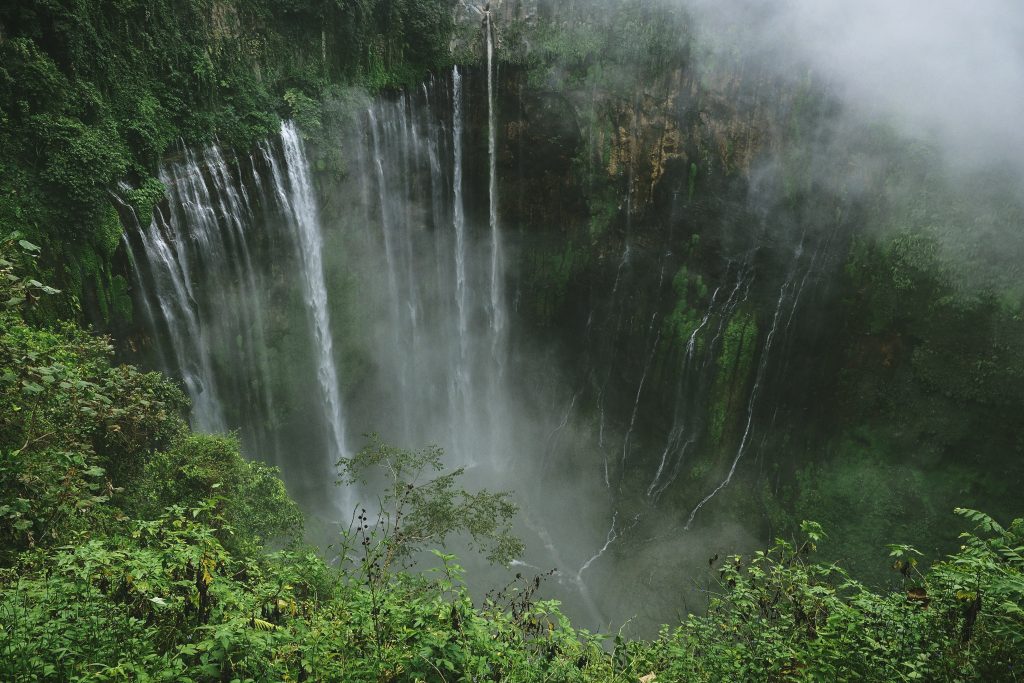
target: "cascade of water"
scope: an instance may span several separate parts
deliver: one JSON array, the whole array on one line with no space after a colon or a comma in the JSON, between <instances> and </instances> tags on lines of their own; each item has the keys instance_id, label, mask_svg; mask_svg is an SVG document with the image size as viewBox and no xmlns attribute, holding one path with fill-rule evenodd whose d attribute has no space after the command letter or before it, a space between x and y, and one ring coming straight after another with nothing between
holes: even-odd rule
<instances>
[{"instance_id":1,"label":"cascade of water","mask_svg":"<svg viewBox=\"0 0 1024 683\"><path fill-rule=\"evenodd\" d=\"M399 280L399 268L393 225L392 204L389 200L390 190L384 166L383 148L387 142L386 135L392 122L388 120L381 124L373 107L368 112L370 136L372 143L373 172L377 180L378 205L385 257L394 333L391 339L398 364L397 381L402 396L409 396L410 359L408 355L399 352L403 337L403 300L407 301L400 289ZM407 437L410 427L406 402L402 401L400 407L402 418L403 437Z\"/></svg>"},{"instance_id":2,"label":"cascade of water","mask_svg":"<svg viewBox=\"0 0 1024 683\"><path fill-rule=\"evenodd\" d=\"M322 394L324 418L328 426L331 439L327 465L329 472L340 458L347 454L342 406L327 304L327 290L322 259L323 245L319 216L304 150L298 131L292 122L283 122L281 129L281 137L290 190L287 205L290 210L302 264L302 279L314 333L318 383ZM279 187L282 180L277 177Z\"/></svg>"},{"instance_id":3,"label":"cascade of water","mask_svg":"<svg viewBox=\"0 0 1024 683\"><path fill-rule=\"evenodd\" d=\"M566 577L578 592L580 597L589 613L594 624L601 624L604 620L603 616L586 584L578 572L574 574L564 574L559 571L558 576L560 584ZM558 546L555 542L547 528L534 523L528 514L523 517L526 526L536 533L549 557L558 566L568 566Z\"/></svg>"},{"instance_id":4,"label":"cascade of water","mask_svg":"<svg viewBox=\"0 0 1024 683\"><path fill-rule=\"evenodd\" d=\"M620 466L623 470L629 454L631 436L635 427L637 418L639 413L641 397L651 365L657 352L662 332L662 327L658 326L657 331L651 344L643 368L628 426L624 440ZM662 258L657 287L656 291L660 292L664 283L667 261L672 253L665 253ZM656 311L652 316L645 339L650 339L656 325L658 314Z\"/></svg>"},{"instance_id":5,"label":"cascade of water","mask_svg":"<svg viewBox=\"0 0 1024 683\"><path fill-rule=\"evenodd\" d=\"M136 249L131 238L136 238L143 233L143 228L134 207L129 204L117 192L110 192L111 196L120 208L119 212L122 220L126 225L127 230L122 233L120 240L131 265L131 270L137 277L142 273L144 268L148 269L148 262L140 261L136 254ZM157 334L151 337L156 356L156 363L163 373L169 374L172 367L161 335ZM143 319L154 330L158 320L149 296L144 295L138 297ZM118 187L122 193L133 189L127 183L121 182Z\"/></svg>"},{"instance_id":6,"label":"cascade of water","mask_svg":"<svg viewBox=\"0 0 1024 683\"><path fill-rule=\"evenodd\" d=\"M680 407L681 399L678 395L689 379L693 364L697 337L707 325L715 309L715 306L721 287L716 287L711 297L708 309L698 325L691 334L687 342L683 363L682 376L678 386L674 422L661 457L656 473L646 492L647 496L657 498L672 481L674 477L660 487L658 486L665 468L670 453L676 452L676 463L681 462L687 448L695 442L696 434L691 434L684 443L682 440L687 431L686 426L682 421L685 412Z\"/></svg>"},{"instance_id":7,"label":"cascade of water","mask_svg":"<svg viewBox=\"0 0 1024 683\"><path fill-rule=\"evenodd\" d=\"M248 294L231 301L221 297L220 307L237 310L242 354L247 366L249 380L256 385L255 391L262 400L262 413L253 414L246 420L247 426L261 432L262 441L268 440L276 445L276 433L271 429L260 429L254 425L269 424L276 412L271 387L271 371L265 334L264 305L259 294L265 289L253 262L247 228L254 220L253 205L243 182L235 182L225 159L217 145L207 149L208 166L213 180L220 209L229 227L229 234L236 244L235 253L242 255L237 265L237 281ZM239 377L244 384L246 377Z\"/></svg>"},{"instance_id":8,"label":"cascade of water","mask_svg":"<svg viewBox=\"0 0 1024 683\"><path fill-rule=\"evenodd\" d=\"M545 441L544 462L546 468L548 461L559 441L559 435L567 426L574 409L577 400L581 392L577 390L572 396L568 406L564 412L561 421L549 433Z\"/></svg>"},{"instance_id":9,"label":"cascade of water","mask_svg":"<svg viewBox=\"0 0 1024 683\"><path fill-rule=\"evenodd\" d=\"M495 452L506 426L504 375L507 351L502 240L498 208L495 31L488 16L487 132L488 178L466 178L466 159L473 155L466 129L468 99L463 70L454 68L449 79L431 80L418 89L372 102L354 133L351 163L361 171L340 182L338 196L351 198L355 212L317 206L309 162L295 124L283 123L278 141L265 141L237 160L214 146L201 151L182 148L180 159L160 170L169 195L151 224L130 232L128 237L144 294L139 312L151 311L151 338L162 340L165 369L181 377L194 404L194 426L207 432L239 428L248 453L284 464L310 453L321 460L289 465L289 482L311 493L324 487L322 462L333 463L348 449L335 334L357 320L369 343L352 340L354 362L379 407L359 406L352 417L398 443L441 442L461 465L476 462L475 450ZM350 313L351 284L380 283L365 291L366 307L331 324L334 310ZM487 183L487 215L470 215L465 195ZM326 255L322 221L329 222L347 248ZM291 376L279 371L282 356L296 360ZM313 373L318 393L309 393ZM312 353L297 351L309 343ZM311 416L319 428L307 428Z\"/></svg>"},{"instance_id":10,"label":"cascade of water","mask_svg":"<svg viewBox=\"0 0 1024 683\"><path fill-rule=\"evenodd\" d=\"M739 463L747 449L752 431L755 409L762 387L765 374L771 354L772 345L776 335L784 301L793 284L794 272L781 286L771 326L763 344L753 387L748 400L747 409L747 420L741 440L725 479L693 508L684 527L684 531L689 529L696 515L705 504L713 498L723 489L730 484Z\"/></svg>"},{"instance_id":11,"label":"cascade of water","mask_svg":"<svg viewBox=\"0 0 1024 683\"><path fill-rule=\"evenodd\" d=\"M203 150L201 162L192 150L185 148L185 154L190 166L202 169L203 173L190 174L184 179L193 198L182 205L196 210L190 226L197 231L202 248L197 254L193 266L192 279L205 268L210 257L227 265L214 273L212 286L207 286L199 295L209 300L211 307L223 316L227 329L233 333L234 348L247 362L255 357L251 352L252 340L248 332L250 307L231 304L234 291L244 289L246 280L245 238L241 231L244 211L235 197L228 197L221 191L219 180L226 167L219 149L214 145ZM225 377L217 375L222 402L225 396L245 396L252 402L246 377L254 377L253 368L246 363L245 372ZM218 330L210 330L210 336L216 346ZM225 404L224 411L231 410Z\"/></svg>"},{"instance_id":12,"label":"cascade of water","mask_svg":"<svg viewBox=\"0 0 1024 683\"><path fill-rule=\"evenodd\" d=\"M180 148L178 158L163 164L158 173L168 199L155 207L150 225L139 225L133 210L119 199L128 229L123 237L133 264L135 299L163 371L180 377L192 403L193 428L206 432L238 431L247 454L287 466L290 483L306 486L320 494L333 489L321 463L332 465L345 450L344 424L329 321L319 220L305 155L295 127L286 123L280 131L284 165L268 143L259 144L257 153L236 157L213 145L200 149ZM309 322L307 338L290 320L293 313L271 306L275 296L286 296L278 264L293 260L308 311L300 308L295 312ZM295 386L311 384L313 372L322 397L318 400L299 399L319 412L323 429L309 429L306 414L290 412L297 406ZM310 345L311 354L292 354L293 366L287 376L276 368L273 355L282 349L283 333ZM323 455L310 467L302 466L303 451ZM287 421L292 449L284 452L281 428ZM288 227L284 232L258 230L265 225Z\"/></svg>"},{"instance_id":13,"label":"cascade of water","mask_svg":"<svg viewBox=\"0 0 1024 683\"><path fill-rule=\"evenodd\" d=\"M452 204L453 210L453 225L455 236L455 295L457 314L458 361L452 375L455 379L454 386L458 409L451 411L453 415L460 414L465 420L471 400L470 391L471 389L468 362L469 335L466 264L466 225L463 192L463 132L464 106L462 78L459 68L455 66L452 73L453 85L453 134L452 154L453 158Z\"/></svg>"},{"instance_id":14,"label":"cascade of water","mask_svg":"<svg viewBox=\"0 0 1024 683\"><path fill-rule=\"evenodd\" d=\"M704 316L686 341L680 376L676 386L673 411L673 422L654 477L647 490L647 496L657 500L665 490L675 482L681 472L687 450L697 444L703 433L703 421L700 413L707 400L707 395L712 379L711 368L719 351L719 341L737 307L747 298L753 279L748 264L742 264L736 268L736 281L726 298L719 305L719 297L722 287L717 287L713 293ZM702 332L712 327L712 319L717 319L712 337L702 344L702 352L697 359L698 339ZM732 272L734 263L730 261L726 269L726 278ZM674 462L667 474L665 469L671 457Z\"/></svg>"},{"instance_id":15,"label":"cascade of water","mask_svg":"<svg viewBox=\"0 0 1024 683\"><path fill-rule=\"evenodd\" d=\"M659 327L655 336L645 363L643 369L635 397L628 428L624 440L620 468L624 468L629 453L630 441L636 422L639 412L641 398L648 374L655 355L661 336L661 328ZM657 319L657 313L652 315L648 331L648 338L655 327Z\"/></svg>"},{"instance_id":16,"label":"cascade of water","mask_svg":"<svg viewBox=\"0 0 1024 683\"><path fill-rule=\"evenodd\" d=\"M367 134L359 140L357 156L365 179L359 187L367 221L379 230L375 253L368 255L376 267L367 277L380 280L386 294L378 303L389 315L379 328L381 339L373 353L392 406L388 420L400 419L401 425L384 428L408 442L432 438L444 445L455 461L467 466L478 461L475 450L487 450L499 442L504 419L499 410L505 397L501 381L506 319L500 285L504 276L496 202L492 203L485 230L467 214L466 195L476 179L465 177L465 161L469 153L466 137L466 99L463 70L455 67L449 80L437 87L432 81L419 90L371 104L365 117ZM443 111L431 107L436 102L450 111L450 120Z\"/></svg>"},{"instance_id":17,"label":"cascade of water","mask_svg":"<svg viewBox=\"0 0 1024 683\"><path fill-rule=\"evenodd\" d=\"M582 575L594 562L598 560L617 539L618 537L617 527L618 511L614 511L610 527L606 537L605 542L601 548L592 556L584 562L574 575L577 582L582 582Z\"/></svg>"},{"instance_id":18,"label":"cascade of water","mask_svg":"<svg viewBox=\"0 0 1024 683\"><path fill-rule=\"evenodd\" d=\"M597 390L597 398L596 402L599 416L598 437L598 448L603 452L603 460L604 480L607 489L611 487L608 453L604 452L605 422L605 408L604 403L608 385L612 375L612 363L605 363L604 378ZM631 245L627 238L623 252L616 270L616 274L609 300L610 304L604 327L610 326L616 317L616 306L620 303L617 295L622 281L624 272L629 264L631 255ZM590 331L593 318L593 312L588 319L587 331ZM612 334L617 335L617 327Z\"/></svg>"},{"instance_id":19,"label":"cascade of water","mask_svg":"<svg viewBox=\"0 0 1024 683\"><path fill-rule=\"evenodd\" d=\"M199 245L199 252L213 255L222 251L219 245L217 215L213 209L199 160L189 153L184 163L162 167L158 175L169 195L168 211L158 206L149 225L140 228L130 241L134 262L146 265L137 271L152 283L150 288L161 292L154 305L144 306L151 313L159 312L159 320L155 314L149 323L169 336L173 359L192 403L193 425L202 432L222 431L226 425L214 370L207 328L200 322L197 293L193 288L191 245Z\"/></svg>"},{"instance_id":20,"label":"cascade of water","mask_svg":"<svg viewBox=\"0 0 1024 683\"><path fill-rule=\"evenodd\" d=\"M425 219L421 218L419 186L423 176L429 176L431 169L424 162L426 145L422 143L415 101L409 93L402 92L394 106L392 115L388 117L387 133L390 138L390 146L395 149L400 175L392 186L398 197L405 198L395 212L392 230L401 225L401 230L393 233L395 266L398 270L396 276L401 283L402 300L398 302L401 319L400 335L408 340L401 362L402 383L408 392L410 401L403 401L404 426L403 439L408 442L415 438L416 428L408 421L411 410L409 403L425 400L425 387L418 381L418 369L422 366L425 347L421 299L426 282L414 266L414 255L420 232L424 229Z\"/></svg>"},{"instance_id":21,"label":"cascade of water","mask_svg":"<svg viewBox=\"0 0 1024 683\"><path fill-rule=\"evenodd\" d=\"M458 68L419 89L373 101L342 148L354 171L332 188L332 199L317 207L307 155L294 124L283 124L280 139L239 160L213 146L203 151L182 150L182 159L160 171L169 195L150 225L131 231L127 239L140 275L159 296L143 297L139 310L166 341L162 354L194 400L196 427L207 430L251 427L278 413L294 423L316 422L326 443L295 444L332 464L348 447L334 335L354 328L364 337L345 344L345 369L354 356L351 382L376 406L353 405L352 425L395 430L407 446L436 441L460 464L475 463L473 449L503 442L510 421L504 376L514 377L506 340L509 327L498 189L496 32L486 14L487 175L467 173L485 142L467 129L467 122L484 118L463 86L472 79ZM667 268L690 263L683 257L663 256L656 297L642 299L634 293L653 284L644 265L657 257L649 242L633 238L632 167L624 207L628 236L606 264L610 290L602 287L586 320L587 371L576 386L558 394L563 400L539 438L546 468L555 451L595 416L606 493L592 504L612 526L593 529L584 553L578 544L556 543L560 521L534 529L553 558L569 555L565 577L596 612L584 576L597 596L602 567L629 538L625 496L647 497L653 506L702 447L706 406L729 321L751 292L754 258L729 265L688 336L671 336L663 291ZM744 458L749 463L766 405L777 369L766 365L784 351L793 312L812 279L797 267L781 290L746 396L737 400L736 435L743 437L685 523L688 529L699 511L730 483ZM654 380L676 363L675 399L663 414L645 415L662 391ZM281 358L301 358L312 366L296 380L270 374ZM664 418L672 427L653 436L642 431ZM349 318L347 306L354 289L361 317ZM325 238L344 240L346 248L325 252ZM628 460L631 480L617 489ZM648 460L652 471L634 472ZM295 385L310 396L295 398ZM351 256L350 243L363 249ZM648 454L640 451L656 438Z\"/></svg>"},{"instance_id":22,"label":"cascade of water","mask_svg":"<svg viewBox=\"0 0 1024 683\"><path fill-rule=\"evenodd\" d=\"M501 282L503 269L502 256L502 245L499 226L497 175L497 153L495 97L494 32L491 14L488 10L486 16L487 87L488 107L488 142L489 176L488 196L489 200L489 223L492 243L491 254L490 304L492 339L492 353L500 379L504 364L502 344L505 324L505 315Z\"/></svg>"},{"instance_id":23,"label":"cascade of water","mask_svg":"<svg viewBox=\"0 0 1024 683\"><path fill-rule=\"evenodd\" d=\"M444 288L457 268L455 250L449 248L450 234L446 228L455 222L451 215L454 203L447 201L452 192L450 186L454 178L454 160L451 166L443 166L443 162L454 157L453 142L449 138L449 129L443 118L434 116L434 112L450 108L454 120L457 97L447 92L447 80L440 82L432 75L429 82L423 85L424 105L421 112L427 145L427 160L430 169L431 227L434 236L433 251L435 262L434 282L436 289ZM442 305L444 318L460 323L456 313L458 305L458 276L456 272L456 295L445 300ZM446 398L451 413L455 415L453 408L457 405L454 378L450 378L445 384ZM449 355L465 357L461 343L449 346ZM445 172L452 167L451 177ZM452 78L453 86L456 78L453 70Z\"/></svg>"}]
</instances>

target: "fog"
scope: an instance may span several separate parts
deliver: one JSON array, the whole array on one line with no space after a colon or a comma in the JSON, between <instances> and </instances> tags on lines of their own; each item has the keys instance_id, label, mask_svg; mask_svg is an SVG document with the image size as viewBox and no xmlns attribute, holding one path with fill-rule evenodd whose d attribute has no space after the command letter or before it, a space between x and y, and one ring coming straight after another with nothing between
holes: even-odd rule
<instances>
[{"instance_id":1,"label":"fog","mask_svg":"<svg viewBox=\"0 0 1024 683\"><path fill-rule=\"evenodd\" d=\"M953 164L981 165L1007 162L1024 174L1024 39L1024 5L1013 0L982 0L967 3L950 0L786 0L778 3L753 0L696 0L686 4L710 29L736 31L743 38L743 48L791 69L802 63L828 82L850 110L861 116L877 117L908 135L939 142Z\"/></svg>"}]
</instances>

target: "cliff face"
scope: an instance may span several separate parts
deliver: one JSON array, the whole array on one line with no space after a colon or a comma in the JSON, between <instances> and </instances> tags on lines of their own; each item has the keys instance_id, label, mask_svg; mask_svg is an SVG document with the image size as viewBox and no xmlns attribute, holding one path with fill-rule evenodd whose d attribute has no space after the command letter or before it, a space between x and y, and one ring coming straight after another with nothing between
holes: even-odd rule
<instances>
[{"instance_id":1,"label":"cliff face","mask_svg":"<svg viewBox=\"0 0 1024 683\"><path fill-rule=\"evenodd\" d=\"M646 22L659 20L639 10L589 25L504 27L502 47L514 62L502 68L501 203L503 223L513 236L517 260L512 276L526 336L536 335L557 341L574 388L576 408L617 434L625 458L643 463L622 472L637 488L650 489L660 467L689 442L687 457L702 461L680 485L692 503L724 479L774 393L766 387L768 355L781 353L768 336L779 316L794 316L802 287L812 276L798 249L816 254L818 234L804 240L787 225L767 225L766 214L783 212L780 187L759 178L784 136L792 93L767 78L757 66L738 61L710 67L692 60L685 17L667 13L674 39L661 35ZM693 427L684 438L679 431L684 421ZM608 40L622 41L626 48L609 46Z\"/></svg>"},{"instance_id":2,"label":"cliff face","mask_svg":"<svg viewBox=\"0 0 1024 683\"><path fill-rule=\"evenodd\" d=\"M1000 338L1015 337L1017 302L997 313L991 295L1007 303L1020 299L995 253L984 267L977 256L996 232L1007 249L1019 254L1020 194L990 174L948 174L942 155L875 122L859 121L805 71L784 72L748 57L729 35L699 35L687 17L656 3L604 3L600 12L541 2L530 19L499 26L501 212L514 246L513 286L523 345L552 344L569 387L555 412L592 425L567 444L567 472L604 458L613 489L630 492L638 506L656 499L664 514L692 521L716 504L719 515L785 525L791 514L823 519L859 535L827 502L837 495L883 533L953 542L928 520L954 501L949 482L964 475L979 504L1001 496L1001 484L961 469L964 447L984 462L1022 476L1006 431L1011 404L983 370L997 356L1003 372L1016 377L1016 364L1002 357ZM871 486L880 471L903 482L904 494L883 495L877 508L850 499L848 487ZM950 345L965 351L975 365L972 390Z\"/></svg>"}]
</instances>

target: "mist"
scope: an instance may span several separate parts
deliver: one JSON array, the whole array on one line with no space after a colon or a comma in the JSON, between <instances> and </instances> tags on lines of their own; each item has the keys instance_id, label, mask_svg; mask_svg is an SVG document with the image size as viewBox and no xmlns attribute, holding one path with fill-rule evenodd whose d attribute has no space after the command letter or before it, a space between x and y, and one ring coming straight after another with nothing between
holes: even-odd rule
<instances>
[{"instance_id":1,"label":"mist","mask_svg":"<svg viewBox=\"0 0 1024 683\"><path fill-rule=\"evenodd\" d=\"M825 80L854 116L877 118L909 136L940 144L950 164L980 166L1008 163L1024 176L1024 66L1024 6L1011 0L983 0L966 4L949 0L864 1L822 0L788 0L779 3L750 0L715 1L695 0L686 4L709 27L717 31L732 30L742 37L744 50L781 65L795 81L803 77L801 65Z\"/></svg>"}]
</instances>

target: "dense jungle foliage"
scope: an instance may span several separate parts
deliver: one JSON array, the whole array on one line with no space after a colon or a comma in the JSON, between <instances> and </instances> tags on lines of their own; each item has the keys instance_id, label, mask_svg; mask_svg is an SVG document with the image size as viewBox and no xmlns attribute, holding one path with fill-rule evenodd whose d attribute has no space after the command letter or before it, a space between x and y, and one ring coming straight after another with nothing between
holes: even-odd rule
<instances>
[{"instance_id":1,"label":"dense jungle foliage","mask_svg":"<svg viewBox=\"0 0 1024 683\"><path fill-rule=\"evenodd\" d=\"M690 616L651 641L627 641L574 630L555 603L535 598L543 577L523 577L477 604L470 598L454 556L436 550L455 532L496 562L514 558L522 547L507 531L515 509L504 493L459 491L456 472L443 472L437 449L409 453L377 442L342 464L350 481L385 473L380 509L354 509L351 525L339 534L331 564L299 541L303 519L272 468L242 459L234 438L191 434L181 416L186 399L166 378L111 364L110 342L67 323L45 326L27 321L32 306L59 293L32 277L39 246L15 235L4 240L0 270L0 614L0 674L6 681L429 681L1016 680L1024 663L1024 520L1004 526L979 511L958 511L968 526L959 552L920 573L917 550L905 545L890 546L890 557L902 583L896 591L874 593L835 565L814 563L809 556L825 535L817 524L804 523L800 541L778 540L768 551L721 561L719 585L711 588L706 614ZM435 562L422 560L426 549L434 550Z\"/></svg>"}]
</instances>

